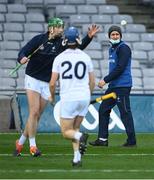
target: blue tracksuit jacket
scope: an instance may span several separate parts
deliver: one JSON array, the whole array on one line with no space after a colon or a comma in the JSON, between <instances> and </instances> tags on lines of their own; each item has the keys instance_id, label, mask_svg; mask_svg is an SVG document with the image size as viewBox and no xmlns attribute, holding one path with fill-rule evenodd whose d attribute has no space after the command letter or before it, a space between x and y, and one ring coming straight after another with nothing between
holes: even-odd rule
<instances>
[{"instance_id":1,"label":"blue tracksuit jacket","mask_svg":"<svg viewBox=\"0 0 154 180\"><path fill-rule=\"evenodd\" d=\"M127 45L122 41L116 45L112 45L112 46L109 50L109 73L105 78L104 76L104 81L107 83L109 83L109 87L111 88L122 87L132 87L132 83L131 68L131 51L128 45Z\"/></svg>"}]
</instances>

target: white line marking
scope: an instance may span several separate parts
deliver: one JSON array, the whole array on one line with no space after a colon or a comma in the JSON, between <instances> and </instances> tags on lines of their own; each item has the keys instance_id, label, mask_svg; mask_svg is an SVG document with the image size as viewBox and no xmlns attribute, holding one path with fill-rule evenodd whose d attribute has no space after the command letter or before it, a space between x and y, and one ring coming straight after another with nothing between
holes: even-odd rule
<instances>
[{"instance_id":1,"label":"white line marking","mask_svg":"<svg viewBox=\"0 0 154 180\"><path fill-rule=\"evenodd\" d=\"M149 153L150 154L142 153L138 154L140 153L135 153L133 154L85 154L85 156L154 156L154 155L152 152L151 154ZM42 154L42 156L72 156L72 154L60 154L62 153L56 154L51 154L53 153L49 154ZM1 157L6 156L13 156L13 154L0 154ZM23 153L22 156L30 156L30 154Z\"/></svg>"},{"instance_id":2,"label":"white line marking","mask_svg":"<svg viewBox=\"0 0 154 180\"><path fill-rule=\"evenodd\" d=\"M17 170L0 170L0 173L22 173L20 172L25 173L52 173L56 172L55 173L59 172L64 173L72 173L70 172L77 173L81 172L83 173L92 172L96 173L96 172L100 173L98 172L107 173L125 173L127 172L132 173L136 173L143 172L141 173L145 172L144 173L154 172L154 169L125 169L127 170L123 169L114 169L116 170L110 169L84 169L78 168L80 169L39 169L35 170L29 169L21 170L23 169Z\"/></svg>"}]
</instances>

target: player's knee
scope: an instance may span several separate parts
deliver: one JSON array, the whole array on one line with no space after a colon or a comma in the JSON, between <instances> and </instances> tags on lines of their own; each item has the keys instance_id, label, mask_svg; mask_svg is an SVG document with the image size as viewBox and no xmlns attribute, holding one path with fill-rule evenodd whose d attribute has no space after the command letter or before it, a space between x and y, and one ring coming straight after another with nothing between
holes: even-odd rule
<instances>
[{"instance_id":1,"label":"player's knee","mask_svg":"<svg viewBox=\"0 0 154 180\"><path fill-rule=\"evenodd\" d=\"M66 137L67 139L68 135L67 131L62 131L62 134L65 139Z\"/></svg>"},{"instance_id":2,"label":"player's knee","mask_svg":"<svg viewBox=\"0 0 154 180\"><path fill-rule=\"evenodd\" d=\"M34 110L30 112L30 116L34 118L35 119L39 119L40 115L40 112L38 110Z\"/></svg>"}]
</instances>

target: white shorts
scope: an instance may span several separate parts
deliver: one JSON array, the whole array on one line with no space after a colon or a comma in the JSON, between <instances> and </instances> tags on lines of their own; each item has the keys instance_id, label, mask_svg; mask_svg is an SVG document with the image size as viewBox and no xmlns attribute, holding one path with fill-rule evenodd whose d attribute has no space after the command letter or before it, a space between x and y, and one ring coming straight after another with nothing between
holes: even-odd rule
<instances>
[{"instance_id":1,"label":"white shorts","mask_svg":"<svg viewBox=\"0 0 154 180\"><path fill-rule=\"evenodd\" d=\"M79 100L77 101L61 101L60 104L60 117L65 118L71 118L71 119L77 116L83 116L83 117L87 114L88 110L88 105L89 107L90 100Z\"/></svg>"},{"instance_id":2,"label":"white shorts","mask_svg":"<svg viewBox=\"0 0 154 180\"><path fill-rule=\"evenodd\" d=\"M46 100L48 100L49 95L50 97L49 83L39 80L36 79L27 75L25 75L25 89L33 90L34 91L38 92L41 96L43 98Z\"/></svg>"}]
</instances>

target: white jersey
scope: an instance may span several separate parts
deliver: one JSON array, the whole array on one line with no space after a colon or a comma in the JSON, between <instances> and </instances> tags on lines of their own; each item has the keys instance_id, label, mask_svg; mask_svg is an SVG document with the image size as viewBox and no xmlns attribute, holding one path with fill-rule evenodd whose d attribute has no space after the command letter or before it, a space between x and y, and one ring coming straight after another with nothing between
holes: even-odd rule
<instances>
[{"instance_id":1,"label":"white jersey","mask_svg":"<svg viewBox=\"0 0 154 180\"><path fill-rule=\"evenodd\" d=\"M93 65L90 57L80 49L76 48L77 49L67 49L55 58L53 65L52 73L53 72L57 72L59 74L60 80L60 94L61 100L69 101L82 100L89 100L90 98L89 78L89 72L93 72Z\"/></svg>"}]
</instances>

